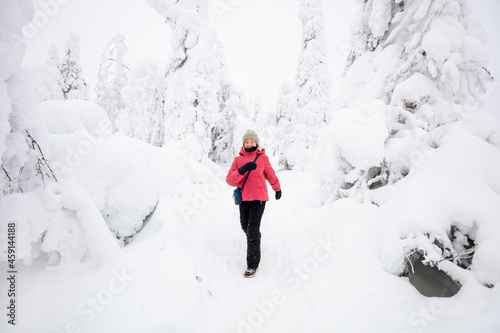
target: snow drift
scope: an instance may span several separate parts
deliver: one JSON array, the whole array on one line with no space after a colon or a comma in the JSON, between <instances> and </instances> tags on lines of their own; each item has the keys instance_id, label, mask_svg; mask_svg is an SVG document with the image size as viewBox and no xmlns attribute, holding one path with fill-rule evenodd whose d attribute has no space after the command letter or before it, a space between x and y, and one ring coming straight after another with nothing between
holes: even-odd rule
<instances>
[{"instance_id":1,"label":"snow drift","mask_svg":"<svg viewBox=\"0 0 500 333\"><path fill-rule=\"evenodd\" d=\"M500 249L500 124L479 108L478 101L489 79L482 68L484 35L472 17L467 1L407 1L367 0L355 26L355 48L345 76L344 105L320 134L314 160L308 161L314 172L282 171L277 173L284 190L282 200L268 202L262 225L262 260L260 273L250 281L241 277L245 267L245 239L238 223L238 211L231 199L232 189L223 182L229 166L215 164L200 154L194 122L180 144L191 151L160 147L114 133L105 110L87 101L46 101L37 106L36 98L21 99L28 86L19 64L22 51L0 45L0 50L7 55L0 71L8 74L0 88L0 102L11 107L0 119L0 150L3 164L7 156L33 176L42 150L58 181L22 178L23 191L7 191L0 199L0 266L5 269L6 224L16 222L19 303L23 308L17 328L20 332L106 332L110 331L133 332L451 332L472 331L496 333L498 329L500 267L496 259ZM211 95L210 106L224 101L227 113L236 117L220 128L234 130L228 142L221 131L217 154L239 142L250 121L232 111L244 103L236 96L214 101L221 82L216 75L195 82L196 91L183 91L192 112L195 108L192 92ZM412 255L444 272L462 288L452 298L426 297L417 292L407 277ZM206 1L147 1L176 24L179 60L197 46L203 29L184 20L195 14L176 17L174 8L206 11ZM24 127L35 124L40 150L25 145ZM5 17L30 11L12 0L0 10ZM186 74L205 69L217 74L213 53L208 68L188 67ZM18 31L21 25L0 19L2 31ZM171 78L176 90L186 86L180 70ZM196 52L196 65L203 63L203 47ZM170 125L179 132L186 130L170 119ZM12 125L6 121L12 114L19 122ZM11 329L1 320L0 331Z\"/></svg>"}]
</instances>

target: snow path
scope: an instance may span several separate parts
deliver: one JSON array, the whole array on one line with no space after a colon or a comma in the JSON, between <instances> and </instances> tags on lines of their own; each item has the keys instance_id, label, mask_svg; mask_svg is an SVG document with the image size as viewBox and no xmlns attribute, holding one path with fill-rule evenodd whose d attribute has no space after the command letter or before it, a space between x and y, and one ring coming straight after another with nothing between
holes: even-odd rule
<instances>
[{"instance_id":1,"label":"snow path","mask_svg":"<svg viewBox=\"0 0 500 333\"><path fill-rule=\"evenodd\" d=\"M368 250L379 248L378 208L345 199L321 208L315 206L317 185L311 174L285 171L278 173L283 190L281 201L272 200L267 204L262 223L262 258L260 271L254 279L244 279L246 241L239 225L239 213L231 198L232 189L223 182L225 175L221 170L213 184L199 184L193 197L176 200L162 196L154 216L135 240L125 248L121 257L111 266L102 266L93 258L86 258L82 263L43 268L46 263L41 261L25 268L19 283L21 305L18 332L207 332L451 332L450 327L463 328L466 323L482 332L495 332L495 328L488 326L500 304L486 310L482 299L498 298L498 291L485 290L484 295L475 295L477 302L470 305L471 309L463 318L457 318L461 308L454 305L469 299L466 294L446 301L429 299L422 296L405 280L386 273L381 268L377 252ZM431 311L429 316L422 315L423 310Z\"/></svg>"}]
</instances>

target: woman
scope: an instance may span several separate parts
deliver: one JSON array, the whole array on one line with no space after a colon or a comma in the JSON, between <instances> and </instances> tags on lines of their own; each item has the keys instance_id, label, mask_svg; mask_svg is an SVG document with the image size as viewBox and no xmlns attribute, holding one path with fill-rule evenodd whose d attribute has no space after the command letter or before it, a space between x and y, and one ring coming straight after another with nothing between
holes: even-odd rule
<instances>
[{"instance_id":1,"label":"woman","mask_svg":"<svg viewBox=\"0 0 500 333\"><path fill-rule=\"evenodd\" d=\"M269 182L275 192L275 197L278 201L281 196L281 190L279 181L270 163L269 159L265 154L265 150L259 147L259 139L257 134L252 129L245 132L242 140L243 146L238 156L234 160L226 178L226 182L231 186L235 186L241 188L248 172L250 172L242 192L242 202L239 208L240 212L240 220L241 226L247 237L247 268L244 274L245 277L250 278L254 277L259 268L260 258L260 239L261 241L260 226L261 220L265 207L266 201L269 201L266 180Z\"/></svg>"}]
</instances>

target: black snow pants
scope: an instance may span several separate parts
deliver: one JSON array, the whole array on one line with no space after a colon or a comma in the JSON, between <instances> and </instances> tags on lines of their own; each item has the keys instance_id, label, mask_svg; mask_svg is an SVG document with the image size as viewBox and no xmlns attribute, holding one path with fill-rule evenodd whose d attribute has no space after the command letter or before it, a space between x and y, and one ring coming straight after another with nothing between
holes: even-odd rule
<instances>
[{"instance_id":1,"label":"black snow pants","mask_svg":"<svg viewBox=\"0 0 500 333\"><path fill-rule=\"evenodd\" d=\"M259 265L261 256L260 245L261 238L260 227L261 219L264 212L266 201L244 201L239 205L240 213L240 220L241 226L247 237L247 267L256 269Z\"/></svg>"}]
</instances>

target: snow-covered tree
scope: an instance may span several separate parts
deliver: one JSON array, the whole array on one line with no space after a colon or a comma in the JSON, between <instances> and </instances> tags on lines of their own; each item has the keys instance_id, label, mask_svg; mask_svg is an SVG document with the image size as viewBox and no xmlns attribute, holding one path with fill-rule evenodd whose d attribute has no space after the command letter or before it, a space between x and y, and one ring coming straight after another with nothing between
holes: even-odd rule
<instances>
[{"instance_id":1,"label":"snow-covered tree","mask_svg":"<svg viewBox=\"0 0 500 333\"><path fill-rule=\"evenodd\" d=\"M213 146L212 133L219 117L219 100L218 96L224 83L225 73L220 64L221 60L220 48L214 30L209 26L208 5L207 0L147 0L148 4L166 19L173 31L172 43L173 55L167 70L167 88L165 94L164 108L166 119L165 127L166 141L180 146L187 150L193 158L200 160L208 156Z\"/></svg>"},{"instance_id":2,"label":"snow-covered tree","mask_svg":"<svg viewBox=\"0 0 500 333\"><path fill-rule=\"evenodd\" d=\"M26 70L30 77L30 81L38 96L40 101L53 100L63 100L63 93L61 85L62 79L60 69L59 51L56 45L50 45L48 53L48 58L43 64L27 67Z\"/></svg>"},{"instance_id":3,"label":"snow-covered tree","mask_svg":"<svg viewBox=\"0 0 500 333\"><path fill-rule=\"evenodd\" d=\"M123 91L125 107L120 113L116 121L118 129L121 133L144 141L156 146L163 146L165 138L165 119L163 107L163 95L166 83L163 71L155 63L145 63L136 66L131 73L131 78L127 86L124 87Z\"/></svg>"},{"instance_id":4,"label":"snow-covered tree","mask_svg":"<svg viewBox=\"0 0 500 333\"><path fill-rule=\"evenodd\" d=\"M242 117L243 112L246 110L245 100L242 92L238 91L229 83L223 90L227 91L224 98L224 103L221 107L220 117L212 131L212 149L209 155L210 159L218 163L227 163L232 161L238 152L238 149L241 145L241 138L235 137L235 130L238 117Z\"/></svg>"},{"instance_id":5,"label":"snow-covered tree","mask_svg":"<svg viewBox=\"0 0 500 333\"><path fill-rule=\"evenodd\" d=\"M125 102L123 97L122 90L127 83L129 75L130 69L124 58L128 50L125 44L125 35L119 34L109 41L102 56L102 61L99 70L95 89L96 97L96 102L106 111L115 131L116 129L116 120L119 114L125 107Z\"/></svg>"},{"instance_id":6,"label":"snow-covered tree","mask_svg":"<svg viewBox=\"0 0 500 333\"><path fill-rule=\"evenodd\" d=\"M295 119L295 113L297 109L296 102L291 85L285 82L280 88L280 92L274 116L274 125L275 129L273 132L273 152L278 158L278 164L288 170L292 168L294 163L292 154L289 154L289 150L290 146L294 140L292 132L293 130L292 118Z\"/></svg>"},{"instance_id":7,"label":"snow-covered tree","mask_svg":"<svg viewBox=\"0 0 500 333\"><path fill-rule=\"evenodd\" d=\"M418 163L415 157L420 153L426 154L439 146L442 126L457 121L480 105L480 101L492 79L487 70L486 36L480 24L472 14L471 5L465 0L391 1L384 0L359 1L361 7L354 24L353 46L345 71L344 109L335 118L323 134L319 160L316 164L321 168L320 173L325 182L325 200L348 196L365 198L368 190L396 182L407 175Z\"/></svg>"},{"instance_id":8,"label":"snow-covered tree","mask_svg":"<svg viewBox=\"0 0 500 333\"><path fill-rule=\"evenodd\" d=\"M416 73L424 74L442 94L444 99L450 102L460 104L479 105L481 97L486 92L486 88L491 78L485 67L488 61L485 45L487 38L479 22L472 14L472 8L467 0L439 0L415 2L369 0L363 7L358 15L356 32L353 39L353 47L347 69L363 54L375 52L377 55L381 50L392 49L396 52L401 52L393 63L397 68L394 72L386 71L386 80L389 85L385 87L382 95L386 102L390 102L395 87ZM348 71L354 76L357 70Z\"/></svg>"},{"instance_id":9,"label":"snow-covered tree","mask_svg":"<svg viewBox=\"0 0 500 333\"><path fill-rule=\"evenodd\" d=\"M243 92L236 87L228 78L227 69L224 53L223 43L217 42L214 49L218 65L218 70L220 74L220 88L217 94L219 105L219 112L216 116L216 121L212 131L211 139L212 147L209 153L209 157L213 162L224 163L231 162L238 152L240 145L240 139L235 137L235 129L237 126L237 119L243 115L247 109Z\"/></svg>"},{"instance_id":10,"label":"snow-covered tree","mask_svg":"<svg viewBox=\"0 0 500 333\"><path fill-rule=\"evenodd\" d=\"M330 73L328 67L328 54L325 33L324 14L322 0L302 0L300 4L299 18L302 24L302 47L298 63L293 94L296 100L293 104L290 104L287 111L289 119L293 120L290 124L286 119L282 123L278 140L280 159L280 163L288 168L306 169L312 156L317 140L320 129L324 127L331 118L330 93L331 85Z\"/></svg>"},{"instance_id":11,"label":"snow-covered tree","mask_svg":"<svg viewBox=\"0 0 500 333\"><path fill-rule=\"evenodd\" d=\"M280 90L279 88L280 92L278 99L277 104L274 115L274 121L273 125L277 125L280 121L282 119L286 117L287 117L288 110L290 106L292 95L291 97L292 90L290 84L284 83L286 84L281 85Z\"/></svg>"},{"instance_id":12,"label":"snow-covered tree","mask_svg":"<svg viewBox=\"0 0 500 333\"><path fill-rule=\"evenodd\" d=\"M65 48L64 55L60 68L62 78L61 83L64 99L88 99L88 86L83 78L80 60L80 38L77 34L73 33L68 38Z\"/></svg>"},{"instance_id":13,"label":"snow-covered tree","mask_svg":"<svg viewBox=\"0 0 500 333\"><path fill-rule=\"evenodd\" d=\"M317 128L325 125L331 118L330 103L329 99L331 86L330 72L328 66L328 53L325 32L324 14L322 0L301 0L299 17L302 23L302 47L296 77L297 92L298 120L306 122L311 127ZM311 144L315 143L316 136L308 143Z\"/></svg>"},{"instance_id":14,"label":"snow-covered tree","mask_svg":"<svg viewBox=\"0 0 500 333\"><path fill-rule=\"evenodd\" d=\"M9 20L0 20L0 53L4 55L0 64L0 157L1 161L0 172L0 183L1 189L0 196L18 192L26 192L55 180L56 178L48 162L48 157L44 152L48 151L47 132L37 111L38 99L35 93L30 87L28 78L22 68L22 59L24 52L24 45L19 43L22 38L22 26L31 21L33 14L33 8L29 6L20 6L16 1L9 1L2 4L0 11L3 17L9 17ZM8 36L16 36L15 40Z\"/></svg>"},{"instance_id":15,"label":"snow-covered tree","mask_svg":"<svg viewBox=\"0 0 500 333\"><path fill-rule=\"evenodd\" d=\"M48 64L52 67L58 69L59 69L60 63L59 51L58 47L54 44L53 44L49 47L48 54L48 58L46 62Z\"/></svg>"},{"instance_id":16,"label":"snow-covered tree","mask_svg":"<svg viewBox=\"0 0 500 333\"><path fill-rule=\"evenodd\" d=\"M253 125L254 123L255 128L263 128L267 123L266 118L266 114L264 114L262 96L262 94L258 94L258 95L251 99L251 118Z\"/></svg>"},{"instance_id":17,"label":"snow-covered tree","mask_svg":"<svg viewBox=\"0 0 500 333\"><path fill-rule=\"evenodd\" d=\"M62 79L60 69L61 64L59 55L59 51L58 47L54 44L49 47L48 54L48 58L45 63L49 66L49 74L52 80L51 87L50 89L51 93L50 99L63 100L62 85Z\"/></svg>"}]
</instances>

